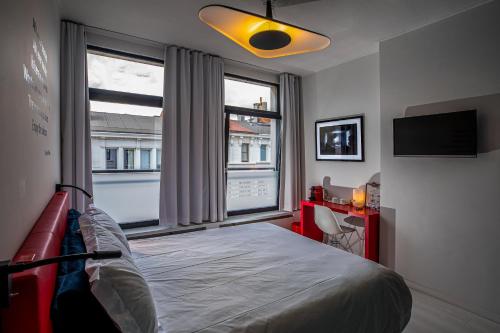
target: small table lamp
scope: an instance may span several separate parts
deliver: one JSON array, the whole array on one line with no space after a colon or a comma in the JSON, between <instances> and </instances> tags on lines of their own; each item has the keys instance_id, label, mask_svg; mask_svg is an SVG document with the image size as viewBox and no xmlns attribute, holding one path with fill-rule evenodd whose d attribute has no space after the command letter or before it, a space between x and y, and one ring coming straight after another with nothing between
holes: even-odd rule
<instances>
[{"instance_id":1,"label":"small table lamp","mask_svg":"<svg viewBox=\"0 0 500 333\"><path fill-rule=\"evenodd\" d=\"M363 209L365 205L365 195L366 195L364 186L361 187L353 189L353 206L357 209Z\"/></svg>"}]
</instances>

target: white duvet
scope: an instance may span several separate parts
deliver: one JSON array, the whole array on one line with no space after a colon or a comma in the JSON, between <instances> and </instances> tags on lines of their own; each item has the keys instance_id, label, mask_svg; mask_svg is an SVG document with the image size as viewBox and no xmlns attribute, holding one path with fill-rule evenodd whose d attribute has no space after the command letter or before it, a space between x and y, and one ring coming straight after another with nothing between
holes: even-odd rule
<instances>
[{"instance_id":1,"label":"white duvet","mask_svg":"<svg viewBox=\"0 0 500 333\"><path fill-rule=\"evenodd\" d=\"M409 320L411 311L411 295L402 278L397 274L373 262L306 238L268 223L256 223L140 240L130 241L130 246L137 265L149 284L156 304L156 308L162 330L169 333L192 332L351 332L384 333L401 332Z\"/></svg>"}]
</instances>

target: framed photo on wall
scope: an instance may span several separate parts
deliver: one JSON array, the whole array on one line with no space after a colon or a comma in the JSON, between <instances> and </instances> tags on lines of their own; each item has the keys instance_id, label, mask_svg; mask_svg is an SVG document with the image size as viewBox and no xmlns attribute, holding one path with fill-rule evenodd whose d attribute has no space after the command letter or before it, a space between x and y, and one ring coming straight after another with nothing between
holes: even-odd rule
<instances>
[{"instance_id":1,"label":"framed photo on wall","mask_svg":"<svg viewBox=\"0 0 500 333\"><path fill-rule=\"evenodd\" d=\"M363 132L363 116L354 116L352 117L316 121L315 125L316 145L316 160L339 161L364 161Z\"/></svg>"}]
</instances>

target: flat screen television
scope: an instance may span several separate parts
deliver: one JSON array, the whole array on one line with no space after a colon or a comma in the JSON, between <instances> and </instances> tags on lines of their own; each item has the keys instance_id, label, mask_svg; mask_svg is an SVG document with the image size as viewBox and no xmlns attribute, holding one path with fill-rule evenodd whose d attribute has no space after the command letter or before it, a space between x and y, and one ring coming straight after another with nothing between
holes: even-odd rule
<instances>
[{"instance_id":1,"label":"flat screen television","mask_svg":"<svg viewBox=\"0 0 500 333\"><path fill-rule=\"evenodd\" d=\"M476 110L465 111L412 117L398 118L393 120L394 152L394 156L432 156L455 157L477 157L477 135Z\"/></svg>"}]
</instances>

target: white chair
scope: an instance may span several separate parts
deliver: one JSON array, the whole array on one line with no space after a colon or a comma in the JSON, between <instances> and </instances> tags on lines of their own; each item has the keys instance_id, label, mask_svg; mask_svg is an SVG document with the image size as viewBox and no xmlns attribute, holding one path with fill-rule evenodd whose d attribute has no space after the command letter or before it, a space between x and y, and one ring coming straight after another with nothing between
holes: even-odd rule
<instances>
[{"instance_id":1,"label":"white chair","mask_svg":"<svg viewBox=\"0 0 500 333\"><path fill-rule=\"evenodd\" d=\"M365 234L365 222L362 218L354 216L349 216L344 219L344 222L353 226L354 226L356 231L357 237L356 241L352 244L353 248L358 242L359 244L359 249L360 253L359 254L360 256L364 256ZM363 228L361 232L360 232L358 228Z\"/></svg>"},{"instance_id":2,"label":"white chair","mask_svg":"<svg viewBox=\"0 0 500 333\"><path fill-rule=\"evenodd\" d=\"M314 209L315 219L315 223L322 232L323 230L324 236L323 242L327 244L332 245L336 247L340 247L346 251L353 253L352 246L350 243L351 238L356 229L344 226L341 226L336 216L329 208L315 204ZM345 246L341 241L345 239Z\"/></svg>"}]
</instances>

